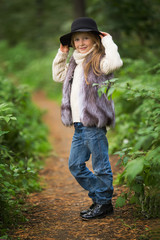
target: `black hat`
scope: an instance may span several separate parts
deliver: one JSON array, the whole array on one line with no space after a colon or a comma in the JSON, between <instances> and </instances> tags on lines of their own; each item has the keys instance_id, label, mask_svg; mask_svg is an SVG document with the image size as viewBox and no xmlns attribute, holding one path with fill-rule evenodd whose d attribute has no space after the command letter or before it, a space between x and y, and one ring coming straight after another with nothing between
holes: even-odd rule
<instances>
[{"instance_id":1,"label":"black hat","mask_svg":"<svg viewBox=\"0 0 160 240\"><path fill-rule=\"evenodd\" d=\"M71 26L71 32L60 37L60 43L61 41L62 45L66 45L71 46L71 38L73 33L76 32L94 32L96 34L100 35L101 33L100 31L99 33L96 22L92 19L87 17L81 17L73 21L72 25Z\"/></svg>"}]
</instances>

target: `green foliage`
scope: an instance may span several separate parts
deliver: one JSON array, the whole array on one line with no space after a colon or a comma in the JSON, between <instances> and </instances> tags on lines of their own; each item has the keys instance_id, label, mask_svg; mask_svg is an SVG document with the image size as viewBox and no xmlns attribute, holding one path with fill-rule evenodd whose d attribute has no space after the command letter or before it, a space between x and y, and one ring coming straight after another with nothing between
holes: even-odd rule
<instances>
[{"instance_id":1,"label":"green foliage","mask_svg":"<svg viewBox=\"0 0 160 240\"><path fill-rule=\"evenodd\" d=\"M12 83L11 79L5 77L2 70L0 72L0 228L2 228L1 234L5 234L3 228L8 227L16 223L20 216L23 221L23 217L21 214L20 206L24 201L25 196L32 191L39 191L41 188L38 182L38 172L42 166L41 158L48 153L50 147L46 137L47 129L41 122L42 113L32 104L30 94L26 86L22 85L16 85Z\"/></svg>"},{"instance_id":2,"label":"green foliage","mask_svg":"<svg viewBox=\"0 0 160 240\"><path fill-rule=\"evenodd\" d=\"M109 100L115 90L115 87L113 86L116 82L118 79L119 78L114 78L110 80L106 80L100 87L98 83L94 83L93 86L98 86L98 94L100 98L102 94L106 94Z\"/></svg>"},{"instance_id":3,"label":"green foliage","mask_svg":"<svg viewBox=\"0 0 160 240\"><path fill-rule=\"evenodd\" d=\"M125 198L120 196L120 198L119 196L116 202L116 207L120 207L124 206L125 202L126 202Z\"/></svg>"},{"instance_id":4,"label":"green foliage","mask_svg":"<svg viewBox=\"0 0 160 240\"><path fill-rule=\"evenodd\" d=\"M0 17L0 40L7 40L10 46L14 46L22 42L26 42L32 49L49 50L59 46L59 37L70 30L70 26L74 18L80 14L80 11L83 7L83 2L85 2L85 9L86 15L95 19L98 25L100 30L105 31L110 33L118 44L123 55L127 57L133 57L142 56L146 51L146 47L154 50L155 54L158 56L160 50L156 51L159 44L160 30L159 31L160 14L160 4L159 0L146 1L142 0L137 1L131 0L123 0L119 1L115 0L89 0L79 1L79 9L75 8L76 1L64 0L59 1L41 0L32 1L24 0L23 1L17 0L11 1L13 0L4 1L6 0L1 0Z\"/></svg>"},{"instance_id":5,"label":"green foliage","mask_svg":"<svg viewBox=\"0 0 160 240\"><path fill-rule=\"evenodd\" d=\"M159 25L160 19L160 0L147 1L141 0L137 1L131 0L123 0L119 1L115 0L106 0L102 1L98 0L87 0L87 14L92 17L96 19L100 30L110 33L113 37L113 38L118 44L121 53L125 57L133 57L137 59L139 57L145 56L148 49L152 49L157 57L159 54L159 49L157 49L158 44L160 35Z\"/></svg>"},{"instance_id":6,"label":"green foliage","mask_svg":"<svg viewBox=\"0 0 160 240\"><path fill-rule=\"evenodd\" d=\"M139 60L135 61L127 59L123 62L127 65L121 69L119 73L120 77L119 81L115 82L114 86L110 86L115 90L113 96L115 101L117 120L116 127L112 142L115 142L112 146L112 152L119 151L114 154L118 154L120 157L118 164L121 164L124 168L123 173L118 176L117 182L120 184L126 184L129 188L129 192L125 195L120 197L117 201L117 206L122 206L126 199L130 199L130 203L136 203L140 205L144 215L148 217L159 217L160 211L160 161L159 157L160 153L160 91L159 87L160 68L160 64L153 65L153 67L149 66L145 61ZM102 92L106 92L103 85Z\"/></svg>"},{"instance_id":7,"label":"green foliage","mask_svg":"<svg viewBox=\"0 0 160 240\"><path fill-rule=\"evenodd\" d=\"M47 56L40 57L29 62L27 66L22 70L17 72L16 75L18 79L21 79L21 83L22 82L29 85L33 90L41 90L45 91L48 95L50 97L55 100L60 101L61 99L62 88L62 84L54 82L52 78L52 62L57 52L57 50L50 54L45 55Z\"/></svg>"},{"instance_id":8,"label":"green foliage","mask_svg":"<svg viewBox=\"0 0 160 240\"><path fill-rule=\"evenodd\" d=\"M68 21L68 18L73 18L72 9L72 5L70 0L53 1L47 0L43 1L43 0L30 1L26 0L20 1L22 0L7 0L9 1L1 0L0 17L0 23L1 27L0 32L0 40L4 39L8 41L10 46L13 46L25 41L31 46L35 48L43 48L43 49L47 48L51 43L53 48L53 39L56 43L55 37L60 34L62 25Z\"/></svg>"},{"instance_id":9,"label":"green foliage","mask_svg":"<svg viewBox=\"0 0 160 240\"><path fill-rule=\"evenodd\" d=\"M52 80L52 62L57 52L57 49L54 51L45 55L35 50L28 49L24 43L19 44L14 47L10 48L5 40L4 42L0 42L0 53L1 51L0 59L0 63L6 75L8 75L13 79L16 84L21 83L28 85L32 91L36 90L43 90L47 92L48 96L60 102L62 89L62 84L57 83Z\"/></svg>"},{"instance_id":10,"label":"green foliage","mask_svg":"<svg viewBox=\"0 0 160 240\"><path fill-rule=\"evenodd\" d=\"M3 71L5 74L24 69L32 58L37 58L38 54L37 51L29 51L25 43L20 43L20 44L13 47L9 47L9 45L7 41L1 41L0 44L0 49L1 53L0 58L1 68L3 68Z\"/></svg>"}]
</instances>

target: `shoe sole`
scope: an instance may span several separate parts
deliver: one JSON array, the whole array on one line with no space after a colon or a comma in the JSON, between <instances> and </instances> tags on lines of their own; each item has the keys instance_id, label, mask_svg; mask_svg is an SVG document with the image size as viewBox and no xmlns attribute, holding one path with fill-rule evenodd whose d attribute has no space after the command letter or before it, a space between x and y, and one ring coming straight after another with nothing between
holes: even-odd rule
<instances>
[{"instance_id":1,"label":"shoe sole","mask_svg":"<svg viewBox=\"0 0 160 240\"><path fill-rule=\"evenodd\" d=\"M82 220L86 221L94 219L102 219L106 217L114 214L114 211L112 212L100 215L95 217L89 218L84 218L82 214L81 218L82 216Z\"/></svg>"}]
</instances>

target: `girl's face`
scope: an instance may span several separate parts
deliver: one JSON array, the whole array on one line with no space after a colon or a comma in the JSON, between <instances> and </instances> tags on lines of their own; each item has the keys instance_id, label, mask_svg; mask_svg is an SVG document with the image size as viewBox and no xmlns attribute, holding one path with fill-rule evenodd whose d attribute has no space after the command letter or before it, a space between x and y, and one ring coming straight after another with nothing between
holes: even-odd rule
<instances>
[{"instance_id":1,"label":"girl's face","mask_svg":"<svg viewBox=\"0 0 160 240\"><path fill-rule=\"evenodd\" d=\"M74 46L75 48L78 52L84 54L82 53L87 53L93 46L94 42L95 43L92 37L92 35L86 32L87 33L83 32L85 33L78 33L74 34L73 39Z\"/></svg>"}]
</instances>

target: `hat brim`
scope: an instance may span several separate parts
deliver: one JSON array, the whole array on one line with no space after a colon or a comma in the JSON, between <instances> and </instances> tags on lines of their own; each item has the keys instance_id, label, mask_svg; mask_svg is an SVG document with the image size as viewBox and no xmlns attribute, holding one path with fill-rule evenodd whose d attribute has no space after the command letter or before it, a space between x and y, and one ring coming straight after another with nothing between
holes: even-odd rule
<instances>
[{"instance_id":1,"label":"hat brim","mask_svg":"<svg viewBox=\"0 0 160 240\"><path fill-rule=\"evenodd\" d=\"M73 33L78 32L92 32L97 35L102 35L102 33L98 31L94 31L90 29L79 29L73 32L71 32L60 37L60 41L64 47L66 44L67 46L72 47L71 44L71 38L73 34Z\"/></svg>"}]
</instances>

